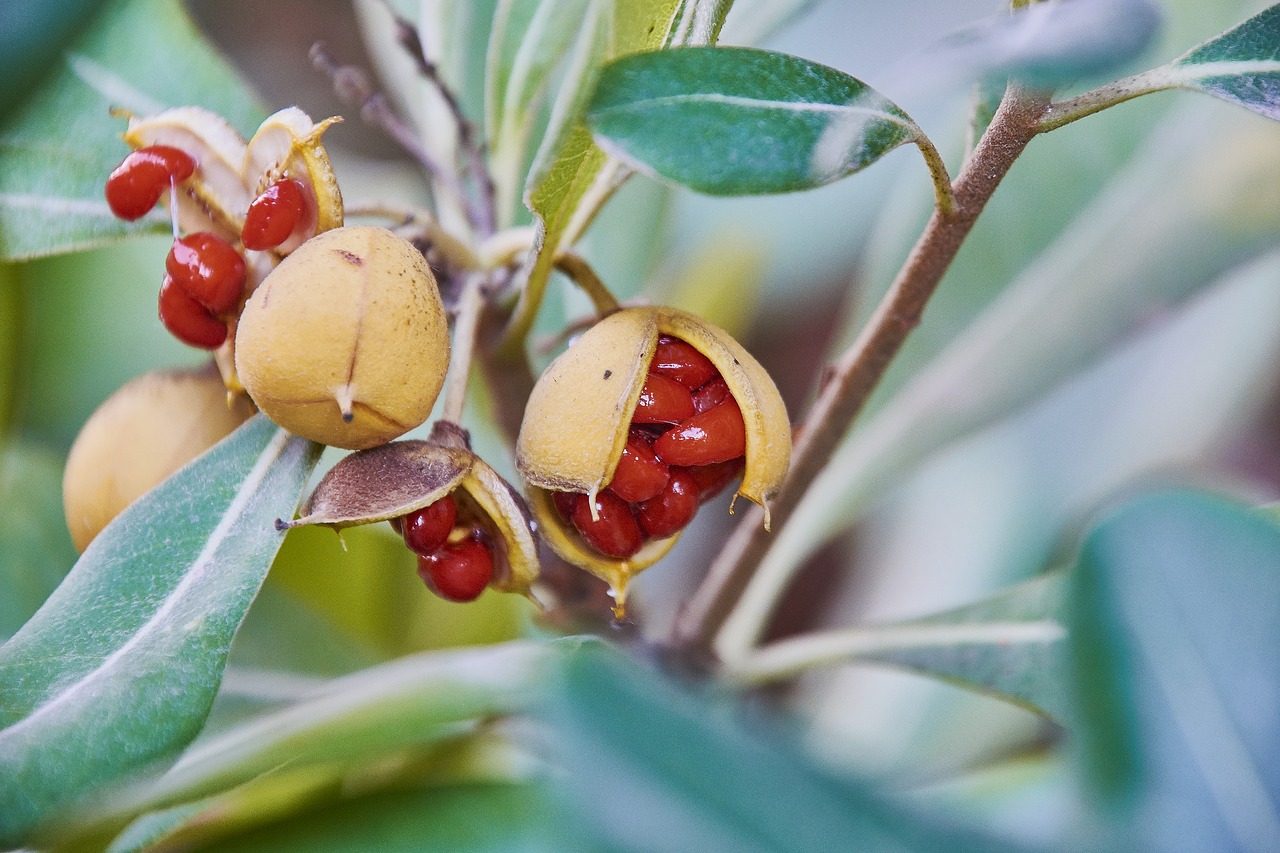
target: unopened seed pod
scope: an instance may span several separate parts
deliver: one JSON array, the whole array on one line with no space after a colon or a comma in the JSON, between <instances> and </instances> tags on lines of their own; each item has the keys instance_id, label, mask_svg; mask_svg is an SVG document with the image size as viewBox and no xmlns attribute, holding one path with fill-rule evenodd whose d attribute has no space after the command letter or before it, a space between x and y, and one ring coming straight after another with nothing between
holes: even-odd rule
<instances>
[{"instance_id":1,"label":"unopened seed pod","mask_svg":"<svg viewBox=\"0 0 1280 853\"><path fill-rule=\"evenodd\" d=\"M554 507L553 492L585 493L595 511L595 496L612 481L627 443L632 423L660 337L668 336L691 346L715 367L741 412L745 433L742 480L736 493L764 507L767 528L769 502L776 495L788 468L791 450L790 427L785 407L774 383L757 361L725 331L685 311L664 307L645 307L620 310L595 325L553 362L535 385L526 408L517 444L517 467L530 484L529 498L544 538L563 558L607 580L621 603L629 578L667 553L679 534L652 540L626 559L609 558L592 549Z\"/></svg>"},{"instance_id":2,"label":"unopened seed pod","mask_svg":"<svg viewBox=\"0 0 1280 853\"><path fill-rule=\"evenodd\" d=\"M70 451L63 478L63 499L68 528L77 549L83 551L102 528L131 503L235 429L252 414L252 407L242 397L230 401L216 370L168 371L147 373L127 383L108 398L83 426Z\"/></svg>"},{"instance_id":3,"label":"unopened seed pod","mask_svg":"<svg viewBox=\"0 0 1280 853\"><path fill-rule=\"evenodd\" d=\"M491 467L459 442L449 446L417 440L402 440L354 453L340 461L325 475L306 502L299 519L279 523L281 527L320 525L336 529L400 518L450 494L459 507L459 517L484 529L495 554L496 572L490 586L501 591L530 595L530 586L540 573L531 517L523 500Z\"/></svg>"},{"instance_id":4,"label":"unopened seed pod","mask_svg":"<svg viewBox=\"0 0 1280 853\"><path fill-rule=\"evenodd\" d=\"M289 431L318 442L349 449L364 449L385 443L425 422L442 387L449 359L447 321L435 278L420 251L383 227L355 226L331 230L304 243L273 271L248 301L238 323L235 362L241 384L261 410Z\"/></svg>"}]
</instances>

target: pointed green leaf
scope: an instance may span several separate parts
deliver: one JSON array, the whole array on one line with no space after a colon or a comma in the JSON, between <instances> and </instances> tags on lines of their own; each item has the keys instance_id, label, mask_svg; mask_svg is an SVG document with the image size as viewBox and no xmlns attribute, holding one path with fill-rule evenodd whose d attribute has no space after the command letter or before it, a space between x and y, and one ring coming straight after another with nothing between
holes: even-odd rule
<instances>
[{"instance_id":1,"label":"pointed green leaf","mask_svg":"<svg viewBox=\"0 0 1280 853\"><path fill-rule=\"evenodd\" d=\"M525 642L416 654L323 683L288 707L257 716L219 734L198 741L164 774L137 782L110 795L55 830L57 838L72 838L98 827L119 825L136 815L205 797L250 781L286 764L294 768L371 761L399 749L431 743L475 730L476 721L525 709L538 697L549 674L549 664L575 641L545 643Z\"/></svg>"},{"instance_id":2,"label":"pointed green leaf","mask_svg":"<svg viewBox=\"0 0 1280 853\"><path fill-rule=\"evenodd\" d=\"M197 734L216 693L231 640L264 578L284 535L274 529L273 518L292 514L319 447L292 437L259 415L126 510L97 537L43 608L0 649L0 778L20 783L0 787L0 844L16 842L64 806L111 781L172 756Z\"/></svg>"},{"instance_id":3,"label":"pointed green leaf","mask_svg":"<svg viewBox=\"0 0 1280 853\"><path fill-rule=\"evenodd\" d=\"M788 192L821 186L858 171L900 145L919 139L920 131L907 115L865 84L837 70L789 55L745 48L685 48L623 57L607 66L601 74L586 117L599 145L634 167L711 195L734 195Z\"/></svg>"},{"instance_id":4,"label":"pointed green leaf","mask_svg":"<svg viewBox=\"0 0 1280 853\"><path fill-rule=\"evenodd\" d=\"M102 196L106 177L129 151L119 138L126 122L109 114L114 106L145 115L167 107L187 104L203 106L223 115L243 133L251 130L263 117L247 88L195 30L178 0L110 0L75 40L39 89L0 125L0 258L23 259L86 248L141 231L167 229L169 220L158 214L134 224L123 223L111 214Z\"/></svg>"},{"instance_id":5,"label":"pointed green leaf","mask_svg":"<svg viewBox=\"0 0 1280 853\"><path fill-rule=\"evenodd\" d=\"M798 674L814 667L861 661L885 663L942 679L1013 702L1062 722L1065 718L1063 652L1066 636L1063 621L1065 576L1057 572L1026 582L988 600L922 619L801 636L766 646L729 674L736 681L755 683Z\"/></svg>"},{"instance_id":6,"label":"pointed green leaf","mask_svg":"<svg viewBox=\"0 0 1280 853\"><path fill-rule=\"evenodd\" d=\"M552 109L548 127L534 159L524 189L524 201L536 217L537 241L525 288L507 334L509 360L515 346L521 346L532 323L563 240L575 240L600 204L624 178L606 167L610 160L593 142L583 120L586 103L602 63L625 54L656 49L667 43L680 0L592 0L580 28L574 51L567 64L561 88ZM594 187L596 198L588 198Z\"/></svg>"},{"instance_id":7,"label":"pointed green leaf","mask_svg":"<svg viewBox=\"0 0 1280 853\"><path fill-rule=\"evenodd\" d=\"M581 821L617 849L654 851L763 851L870 850L929 851L1008 850L994 839L982 839L962 828L932 821L870 792L865 785L840 780L820 770L798 752L733 720L723 704L682 692L667 681L598 647L587 647L569 660L564 688L549 712L572 805Z\"/></svg>"},{"instance_id":8,"label":"pointed green leaf","mask_svg":"<svg viewBox=\"0 0 1280 853\"><path fill-rule=\"evenodd\" d=\"M1158 69L1172 78L1171 85L1203 92L1241 106L1274 120L1280 120L1280 4L1276 4L1239 25L1193 49L1163 69Z\"/></svg>"},{"instance_id":9,"label":"pointed green leaf","mask_svg":"<svg viewBox=\"0 0 1280 853\"><path fill-rule=\"evenodd\" d=\"M1115 849L1188 850L1280 850L1280 733L1276 705L1280 690L1280 619L1280 528L1263 514L1211 496L1191 493L1162 493L1135 500L1103 521L1088 538L1080 556L1071 608L1072 674L1078 707L1075 743L1101 806L1131 837L1113 836Z\"/></svg>"}]
</instances>

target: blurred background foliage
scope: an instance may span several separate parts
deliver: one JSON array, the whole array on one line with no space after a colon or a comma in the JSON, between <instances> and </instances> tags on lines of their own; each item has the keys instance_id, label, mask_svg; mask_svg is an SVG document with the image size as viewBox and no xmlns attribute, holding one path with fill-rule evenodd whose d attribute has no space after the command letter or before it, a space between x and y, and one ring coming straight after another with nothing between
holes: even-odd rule
<instances>
[{"instance_id":1,"label":"blurred background foliage","mask_svg":"<svg viewBox=\"0 0 1280 853\"><path fill-rule=\"evenodd\" d=\"M1280 127L1223 104L1184 94L1154 94L1037 139L997 193L863 421L854 430L777 548L788 584L768 637L821 627L910 618L969 603L1073 559L1084 531L1111 506L1156 486L1181 485L1226 491L1253 505L1280 499L1280 288ZM705 199L636 176L603 213L582 248L618 296L689 306L735 332L774 374L794 416L810 401L823 365L855 335L922 227L933 195L914 152L899 152L855 179L788 197ZM585 669L549 715L594 734L601 759L574 778L613 787L618 812L576 841L558 799L509 738L490 745L469 729L361 766L316 764L305 778L284 772L134 825L111 850L146 849L155 838L182 845L264 824L225 845L229 849L622 849L614 822L679 788L680 773L659 767L641 792L626 787L635 757L614 755L631 741L564 696L645 700ZM59 501L61 459L87 415L124 381L151 368L198 363L155 322L156 273L169 246L166 238L144 237L80 253L0 265L0 418L8 426L0 460L0 640L14 633L74 561ZM1078 815L1074 773L1057 725L1017 707L892 669L845 667L817 671L762 696L760 705L787 712L790 732L824 767L793 770L828 797L831 773L890 780L914 799L1039 844L1057 840ZM327 530L292 531L233 649L227 684L209 724L210 737L293 696L277 673L295 673L297 689L421 651L510 640L534 631L526 603L490 592L475 606L450 605L422 592L407 550L381 525L345 532L342 546ZM935 139L954 168L964 147L970 87L913 71L940 37L1001 7L995 0L916 0L910 5L821 1L764 43L859 76L901 105ZM315 117L349 112L305 58L317 39L345 62L371 65L349 2L187 0L193 19L272 109L296 103ZM100 4L70 0L0 10L0 115L11 111ZM325 136L349 202L424 192L412 167L380 133L351 116ZM664 563L638 579L635 595L647 635L660 637L727 531L729 519L705 512ZM1161 33L1131 70L1160 63L1261 8L1257 0L1165 0ZM588 305L560 281L538 321L536 360L546 363L563 324L586 315ZM460 50L465 102L478 118L487 1L470 5L472 42ZM483 456L508 475L512 461L479 402L467 414ZM469 751L448 773L447 749ZM288 817L339 799L320 816ZM722 42L735 43L733 14Z\"/></svg>"}]
</instances>

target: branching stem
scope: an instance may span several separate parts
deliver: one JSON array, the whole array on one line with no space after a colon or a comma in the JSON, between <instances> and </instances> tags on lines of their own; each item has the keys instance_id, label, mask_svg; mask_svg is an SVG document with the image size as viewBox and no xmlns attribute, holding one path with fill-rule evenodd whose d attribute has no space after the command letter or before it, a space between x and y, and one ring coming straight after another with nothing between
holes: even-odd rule
<instances>
[{"instance_id":1,"label":"branching stem","mask_svg":"<svg viewBox=\"0 0 1280 853\"><path fill-rule=\"evenodd\" d=\"M466 277L458 300L448 372L446 378L441 415L441 420L460 424L467 394L471 365L476 343L478 326L484 305L484 289L487 275L482 272L473 272Z\"/></svg>"},{"instance_id":2,"label":"branching stem","mask_svg":"<svg viewBox=\"0 0 1280 853\"><path fill-rule=\"evenodd\" d=\"M798 431L791 468L782 490L771 508L774 530L786 524L797 503L826 463L865 405L910 333L920 323L923 311L980 214L1005 175L1039 129L1048 104L1048 95L1012 86L977 147L953 185L955 212L949 217L936 210L901 270L856 341L835 362L814 404ZM762 510L751 508L708 571L704 581L677 618L673 634L674 645L698 654L710 651L715 638L745 594L770 540L762 525ZM747 616L757 635L770 616L775 601L772 597Z\"/></svg>"}]
</instances>

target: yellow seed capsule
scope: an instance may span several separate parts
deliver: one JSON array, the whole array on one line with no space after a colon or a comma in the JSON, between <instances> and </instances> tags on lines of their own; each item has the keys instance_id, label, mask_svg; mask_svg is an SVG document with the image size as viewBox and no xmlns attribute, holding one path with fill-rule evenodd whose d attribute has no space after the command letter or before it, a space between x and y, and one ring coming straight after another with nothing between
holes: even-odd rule
<instances>
[{"instance_id":1,"label":"yellow seed capsule","mask_svg":"<svg viewBox=\"0 0 1280 853\"><path fill-rule=\"evenodd\" d=\"M449 359L447 321L435 278L419 250L382 227L354 226L332 230L307 241L284 260L264 281L247 303L238 323L235 363L240 382L259 408L288 431L318 442L348 449L363 449L386 443L426 421L442 386Z\"/></svg>"},{"instance_id":2,"label":"yellow seed capsule","mask_svg":"<svg viewBox=\"0 0 1280 853\"><path fill-rule=\"evenodd\" d=\"M399 518L451 494L459 510L459 535L470 535L471 526L479 525L496 564L491 588L531 596L530 587L540 573L531 517L519 495L486 463L468 449L464 438L457 434L441 445L439 423L432 442L414 440L398 441L352 454L335 465L323 478L305 504L301 518L280 524L281 528L314 524L338 529Z\"/></svg>"},{"instance_id":3,"label":"yellow seed capsule","mask_svg":"<svg viewBox=\"0 0 1280 853\"><path fill-rule=\"evenodd\" d=\"M769 501L776 495L789 465L791 446L789 421L783 402L767 372L728 333L694 315L669 307L642 307L619 310L591 328L545 371L530 396L517 443L517 467L531 485L530 501L548 544L567 560L607 580L621 600L629 578L661 557L679 534L651 539L625 560L607 557L591 547L554 507L553 491L587 494L594 515L596 495L612 482L627 443L632 422L661 335L689 344L715 368L741 412L745 434L742 481L737 493L763 506L767 528Z\"/></svg>"},{"instance_id":4,"label":"yellow seed capsule","mask_svg":"<svg viewBox=\"0 0 1280 853\"><path fill-rule=\"evenodd\" d=\"M64 473L63 496L68 528L77 549L83 551L103 527L131 503L239 426L252 414L252 407L243 398L228 405L226 392L215 370L151 372L132 380L109 397L86 422L71 448Z\"/></svg>"}]
</instances>

